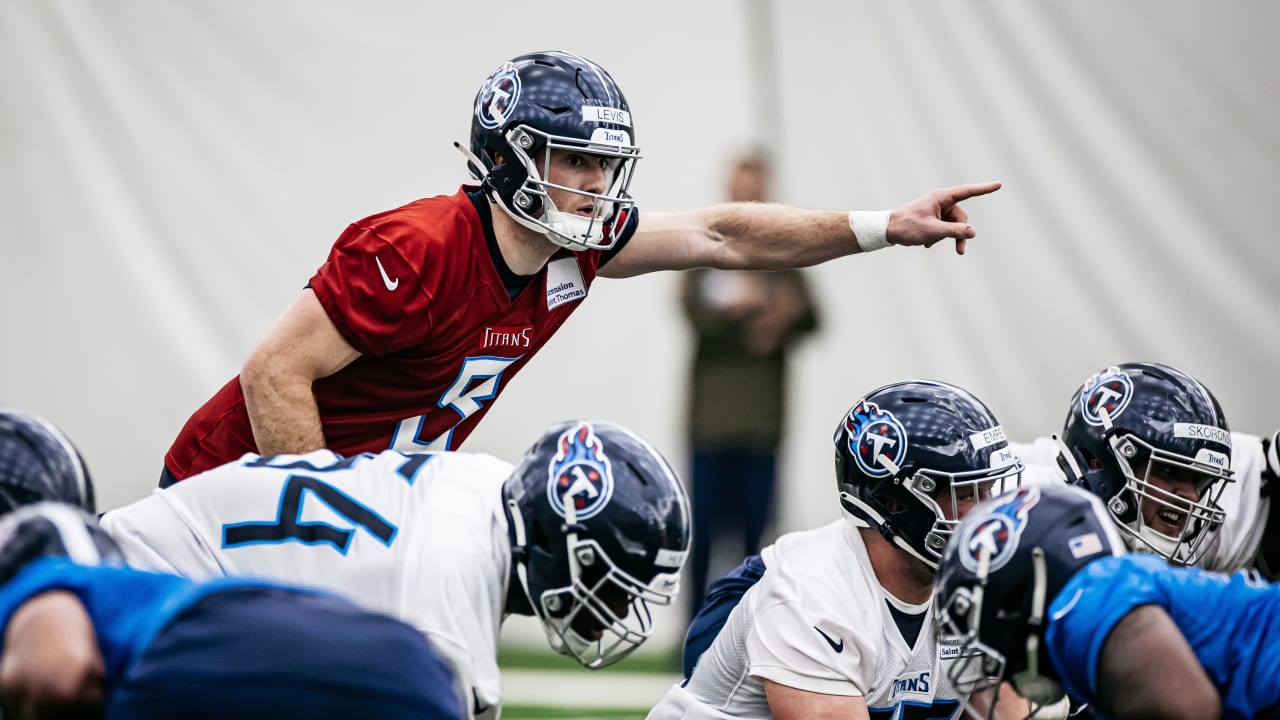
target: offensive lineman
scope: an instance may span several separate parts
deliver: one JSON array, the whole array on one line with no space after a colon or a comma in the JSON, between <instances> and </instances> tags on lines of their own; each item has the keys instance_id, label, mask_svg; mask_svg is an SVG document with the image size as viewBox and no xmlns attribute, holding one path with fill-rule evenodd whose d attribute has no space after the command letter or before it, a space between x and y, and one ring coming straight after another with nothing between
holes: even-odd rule
<instances>
[{"instance_id":1,"label":"offensive lineman","mask_svg":"<svg viewBox=\"0 0 1280 720\"><path fill-rule=\"evenodd\" d=\"M903 707L922 717L952 718L963 699L946 673L957 648L939 643L934 634L931 601L934 572L947 538L969 508L997 488L1016 486L1022 466L1010 451L999 423L982 402L960 387L932 381L908 381L885 386L861 399L840 422L835 435L837 482L845 518L817 529L787 534L763 552L768 569L743 595L688 679L673 688L649 714L650 720L729 718L775 718L782 720L821 717L864 718L899 717ZM1012 697L1009 711L1028 710Z\"/></svg>"},{"instance_id":2,"label":"offensive lineman","mask_svg":"<svg viewBox=\"0 0 1280 720\"><path fill-rule=\"evenodd\" d=\"M131 566L204 578L220 575L260 575L292 584L333 589L369 608L391 614L424 631L457 674L475 718L496 717L501 696L496 650L501 623L509 613L538 616L553 649L593 669L619 661L652 633L650 606L672 603L690 540L686 493L664 458L644 441L617 425L579 421L552 426L529 450L518 468L486 455L455 453L404 454L394 451L343 458L326 449L299 456L246 456L104 515L102 527L120 543Z\"/></svg>"},{"instance_id":3,"label":"offensive lineman","mask_svg":"<svg viewBox=\"0 0 1280 720\"><path fill-rule=\"evenodd\" d=\"M1092 375L1073 396L1059 445L1055 438L1040 438L1029 444L1012 444L1027 466L1052 471L1037 476L1059 481L1072 477L1072 483L1094 492L1104 501L1129 545L1139 551L1154 552L1176 562L1224 572L1254 568L1273 581L1280 576L1280 518L1272 519L1270 495L1280 469L1276 445L1278 434L1266 438L1230 430L1216 399L1200 381L1161 363L1131 362L1112 366ZM1231 479L1213 482L1224 475L1203 461L1225 455ZM1136 454L1130 459L1114 448L1131 447ZM1176 476L1190 477L1190 482L1172 483L1169 469ZM1172 523L1160 520L1161 509L1176 520ZM1187 437L1198 427L1203 440ZM1097 408L1108 409L1106 424ZM1154 448L1158 463L1148 463ZM1199 484L1201 493L1189 492Z\"/></svg>"}]
</instances>

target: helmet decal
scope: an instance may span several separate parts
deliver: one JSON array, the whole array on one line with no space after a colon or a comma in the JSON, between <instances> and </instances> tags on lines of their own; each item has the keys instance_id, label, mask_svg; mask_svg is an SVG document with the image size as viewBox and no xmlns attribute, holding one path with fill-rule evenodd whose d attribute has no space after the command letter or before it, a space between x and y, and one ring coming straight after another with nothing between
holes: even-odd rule
<instances>
[{"instance_id":1,"label":"helmet decal","mask_svg":"<svg viewBox=\"0 0 1280 720\"><path fill-rule=\"evenodd\" d=\"M890 412L880 410L876 403L863 400L854 406L845 419L850 454L864 473L874 477L883 477L892 474L891 470L876 459L885 454L894 465L901 465L907 451L907 434L901 422Z\"/></svg>"},{"instance_id":2,"label":"helmet decal","mask_svg":"<svg viewBox=\"0 0 1280 720\"><path fill-rule=\"evenodd\" d=\"M573 500L576 518L580 520L592 517L605 508L613 494L614 480L609 459L604 452L602 443L596 436L590 423L580 422L562 434L557 441L557 450L549 465L549 476L547 486L547 497L553 509L561 516L565 515L563 499L567 494Z\"/></svg>"},{"instance_id":3,"label":"helmet decal","mask_svg":"<svg viewBox=\"0 0 1280 720\"><path fill-rule=\"evenodd\" d=\"M581 109L582 121L590 123L608 123L620 125L627 127L631 127L630 111L601 104L594 104L598 101L586 100Z\"/></svg>"},{"instance_id":4,"label":"helmet decal","mask_svg":"<svg viewBox=\"0 0 1280 720\"><path fill-rule=\"evenodd\" d=\"M1221 445L1230 450L1232 446L1231 434L1229 430L1220 427L1198 423L1174 422L1173 427L1173 437L1211 442Z\"/></svg>"},{"instance_id":5,"label":"helmet decal","mask_svg":"<svg viewBox=\"0 0 1280 720\"><path fill-rule=\"evenodd\" d=\"M1105 408L1111 418L1118 416L1127 408L1133 396L1134 385L1129 375L1116 367L1112 366L1090 377L1085 384L1085 389L1081 392L1080 399L1082 416L1089 425L1102 426L1103 422L1099 408Z\"/></svg>"},{"instance_id":6,"label":"helmet decal","mask_svg":"<svg viewBox=\"0 0 1280 720\"><path fill-rule=\"evenodd\" d=\"M1040 500L1040 491L1036 485L1021 488L990 509L988 516L966 528L959 538L959 557L964 566L972 572L978 572L981 551L986 550L989 558L989 571L994 571L1008 562L1016 549L1027 520L1027 512Z\"/></svg>"},{"instance_id":7,"label":"helmet decal","mask_svg":"<svg viewBox=\"0 0 1280 720\"><path fill-rule=\"evenodd\" d=\"M518 71L513 63L507 62L488 78L476 98L474 113L477 120L482 126L491 129L498 128L505 124L519 100L521 85Z\"/></svg>"}]
</instances>

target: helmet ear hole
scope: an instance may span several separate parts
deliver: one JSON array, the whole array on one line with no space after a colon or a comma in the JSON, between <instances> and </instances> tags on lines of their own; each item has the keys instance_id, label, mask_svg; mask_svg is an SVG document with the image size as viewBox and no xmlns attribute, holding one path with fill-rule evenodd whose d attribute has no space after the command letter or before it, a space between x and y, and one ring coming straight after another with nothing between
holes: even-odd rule
<instances>
[{"instance_id":1,"label":"helmet ear hole","mask_svg":"<svg viewBox=\"0 0 1280 720\"><path fill-rule=\"evenodd\" d=\"M1101 468L1101 460L1087 449L1082 447L1077 447L1077 451L1084 461L1085 466L1090 469L1095 470Z\"/></svg>"},{"instance_id":2,"label":"helmet ear hole","mask_svg":"<svg viewBox=\"0 0 1280 720\"><path fill-rule=\"evenodd\" d=\"M532 531L530 535L530 544L535 547L545 552L551 552L551 547L550 540L547 536L541 523L531 523L532 527Z\"/></svg>"},{"instance_id":3,"label":"helmet ear hole","mask_svg":"<svg viewBox=\"0 0 1280 720\"><path fill-rule=\"evenodd\" d=\"M878 493L872 496L875 502L882 506L887 515L891 516L900 514L908 509L907 505L901 500L888 494Z\"/></svg>"},{"instance_id":4,"label":"helmet ear hole","mask_svg":"<svg viewBox=\"0 0 1280 720\"><path fill-rule=\"evenodd\" d=\"M1012 587L1004 597L1002 602L997 609L997 617L1001 619L1013 618L1018 616L1024 605L1028 590L1028 584L1025 582L1020 582Z\"/></svg>"}]
</instances>

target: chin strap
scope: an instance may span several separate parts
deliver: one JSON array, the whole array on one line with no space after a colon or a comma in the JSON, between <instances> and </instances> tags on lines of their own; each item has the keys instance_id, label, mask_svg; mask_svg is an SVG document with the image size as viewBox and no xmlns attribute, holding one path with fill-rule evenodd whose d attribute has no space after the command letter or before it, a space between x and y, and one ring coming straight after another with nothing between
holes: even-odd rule
<instances>
[{"instance_id":1,"label":"chin strap","mask_svg":"<svg viewBox=\"0 0 1280 720\"><path fill-rule=\"evenodd\" d=\"M1034 581L1032 592L1031 612L1027 624L1034 630L1028 633L1026 644L1027 668L1021 672L1015 673L1011 679L1015 687L1022 696L1033 703L1037 708L1058 702L1062 699L1063 689L1059 683L1039 673L1040 638L1044 631L1044 623L1047 595L1047 568L1043 547L1035 546L1031 551Z\"/></svg>"},{"instance_id":2,"label":"chin strap","mask_svg":"<svg viewBox=\"0 0 1280 720\"><path fill-rule=\"evenodd\" d=\"M512 550L512 562L516 563L516 573L521 586L521 589L534 612L538 612L528 588L528 573L527 562L528 558L527 541L524 522L516 498L508 498L506 502L515 536L515 540Z\"/></svg>"},{"instance_id":3,"label":"chin strap","mask_svg":"<svg viewBox=\"0 0 1280 720\"><path fill-rule=\"evenodd\" d=\"M1073 477L1067 479L1069 484L1073 484L1084 485L1084 474L1077 463L1073 454L1062 439L1056 432L1049 436L1056 444L1059 450L1059 457L1063 459L1068 466Z\"/></svg>"},{"instance_id":4,"label":"chin strap","mask_svg":"<svg viewBox=\"0 0 1280 720\"><path fill-rule=\"evenodd\" d=\"M486 177L485 166L481 160L468 148L454 140L453 145L467 160L467 165L468 171L472 178L479 182L484 182Z\"/></svg>"}]
</instances>

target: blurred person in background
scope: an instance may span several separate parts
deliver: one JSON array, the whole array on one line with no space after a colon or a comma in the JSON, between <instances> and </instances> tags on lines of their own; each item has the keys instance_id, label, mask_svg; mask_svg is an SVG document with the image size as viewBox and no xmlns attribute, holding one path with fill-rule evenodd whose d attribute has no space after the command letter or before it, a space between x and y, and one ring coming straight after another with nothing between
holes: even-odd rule
<instances>
[{"instance_id":1,"label":"blurred person in background","mask_svg":"<svg viewBox=\"0 0 1280 720\"><path fill-rule=\"evenodd\" d=\"M736 562L742 555L756 552L773 515L777 468L787 411L787 368L793 347L818 327L818 314L804 274L798 268L773 272L707 269L689 270L683 277L682 306L694 337L694 353L690 370L687 418L690 450L694 537L690 562L690 615L699 607L714 557L729 556ZM766 203L770 194L771 170L762 152L743 154L732 164L728 179L728 200L737 203ZM719 576L733 563L716 569Z\"/></svg>"}]
</instances>

